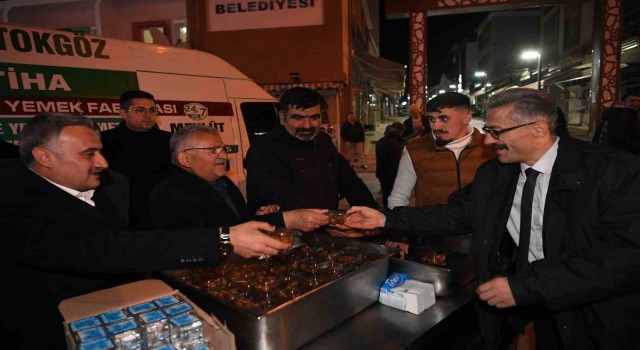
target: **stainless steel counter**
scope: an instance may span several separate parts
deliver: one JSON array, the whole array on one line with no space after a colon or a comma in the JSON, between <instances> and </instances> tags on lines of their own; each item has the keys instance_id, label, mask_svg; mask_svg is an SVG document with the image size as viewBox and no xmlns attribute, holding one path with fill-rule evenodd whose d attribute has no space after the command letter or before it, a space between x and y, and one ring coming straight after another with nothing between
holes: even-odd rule
<instances>
[{"instance_id":1,"label":"stainless steel counter","mask_svg":"<svg viewBox=\"0 0 640 350\"><path fill-rule=\"evenodd\" d=\"M467 304L471 303L476 283L472 281L457 292L445 297L438 297L434 305L418 315L396 309L377 303L371 306L302 347L301 349L378 349L382 350L403 349L416 349L427 345L448 327L452 326L452 316Z\"/></svg>"}]
</instances>

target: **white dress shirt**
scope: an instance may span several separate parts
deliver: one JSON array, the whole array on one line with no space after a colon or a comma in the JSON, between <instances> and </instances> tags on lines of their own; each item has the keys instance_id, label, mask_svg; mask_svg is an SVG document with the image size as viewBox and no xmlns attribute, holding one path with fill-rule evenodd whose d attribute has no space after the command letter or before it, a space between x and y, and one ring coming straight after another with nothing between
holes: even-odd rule
<instances>
[{"instance_id":1,"label":"white dress shirt","mask_svg":"<svg viewBox=\"0 0 640 350\"><path fill-rule=\"evenodd\" d=\"M56 183L43 176L32 169L29 169L47 181L52 184L73 196L81 200L94 207L95 207L95 203L92 199L93 193L94 195L95 190L91 190L82 192L72 189Z\"/></svg>"},{"instance_id":2,"label":"white dress shirt","mask_svg":"<svg viewBox=\"0 0 640 350\"><path fill-rule=\"evenodd\" d=\"M547 192L552 170L557 155L559 139L557 136L554 145L531 167L541 173L537 176L533 199L531 231L528 260L530 262L544 258L543 231L543 217ZM520 233L520 212L523 187L526 180L525 171L530 167L522 162L520 165L521 169L514 198L513 203L507 225L507 231L518 246Z\"/></svg>"}]
</instances>

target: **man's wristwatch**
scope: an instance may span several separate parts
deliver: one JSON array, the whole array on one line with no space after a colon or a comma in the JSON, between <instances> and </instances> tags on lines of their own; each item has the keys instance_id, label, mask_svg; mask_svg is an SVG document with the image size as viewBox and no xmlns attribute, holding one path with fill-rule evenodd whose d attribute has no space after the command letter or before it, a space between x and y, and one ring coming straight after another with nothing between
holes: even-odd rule
<instances>
[{"instance_id":1,"label":"man's wristwatch","mask_svg":"<svg viewBox=\"0 0 640 350\"><path fill-rule=\"evenodd\" d=\"M233 245L231 244L230 237L230 229L228 226L224 226L220 228L220 260L222 260L227 257L227 256L233 252Z\"/></svg>"}]
</instances>

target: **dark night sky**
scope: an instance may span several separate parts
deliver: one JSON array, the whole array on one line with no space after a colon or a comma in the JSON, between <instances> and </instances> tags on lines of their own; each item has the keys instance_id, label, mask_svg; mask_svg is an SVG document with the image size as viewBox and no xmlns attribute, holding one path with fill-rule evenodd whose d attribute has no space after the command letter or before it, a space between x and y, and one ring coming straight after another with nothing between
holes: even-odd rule
<instances>
[{"instance_id":1,"label":"dark night sky","mask_svg":"<svg viewBox=\"0 0 640 350\"><path fill-rule=\"evenodd\" d=\"M487 13L475 13L471 14L436 16L428 17L427 30L428 35L427 49L428 85L432 86L438 83L442 73L453 79L457 74L458 66L453 63L451 51L453 44L466 38L470 40L475 40L475 30L480 22L484 19ZM402 64L408 64L409 58L409 19L399 19L387 20L383 10L385 1L381 1L380 46L381 50L380 56Z\"/></svg>"}]
</instances>

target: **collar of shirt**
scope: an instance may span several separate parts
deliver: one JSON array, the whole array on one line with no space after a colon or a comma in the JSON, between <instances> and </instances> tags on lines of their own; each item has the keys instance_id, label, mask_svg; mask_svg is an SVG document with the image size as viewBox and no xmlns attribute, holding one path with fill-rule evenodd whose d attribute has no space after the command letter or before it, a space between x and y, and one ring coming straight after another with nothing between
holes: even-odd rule
<instances>
[{"instance_id":1,"label":"collar of shirt","mask_svg":"<svg viewBox=\"0 0 640 350\"><path fill-rule=\"evenodd\" d=\"M452 151L464 149L466 147L470 144L472 135L474 130L473 126L469 125L467 127L467 135L457 140L455 140L444 146L448 149Z\"/></svg>"},{"instance_id":2,"label":"collar of shirt","mask_svg":"<svg viewBox=\"0 0 640 350\"><path fill-rule=\"evenodd\" d=\"M33 172L50 183L66 192L75 197L81 200L94 207L95 207L95 203L92 198L96 190L92 190L81 192L67 187L56 183L43 176L32 169L29 169Z\"/></svg>"},{"instance_id":3,"label":"collar of shirt","mask_svg":"<svg viewBox=\"0 0 640 350\"><path fill-rule=\"evenodd\" d=\"M554 163L557 156L559 140L561 138L557 137L554 143L533 166L530 166L534 169L543 174L549 175L551 174ZM524 177L524 172L530 167L523 163L520 164L521 169L521 173Z\"/></svg>"}]
</instances>

